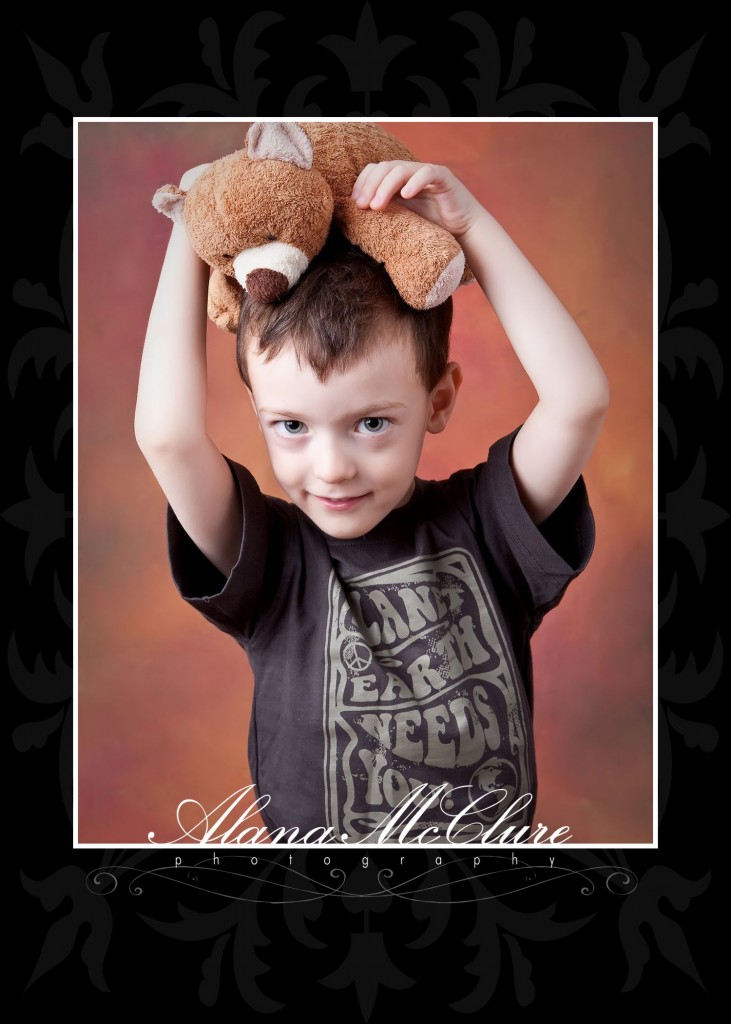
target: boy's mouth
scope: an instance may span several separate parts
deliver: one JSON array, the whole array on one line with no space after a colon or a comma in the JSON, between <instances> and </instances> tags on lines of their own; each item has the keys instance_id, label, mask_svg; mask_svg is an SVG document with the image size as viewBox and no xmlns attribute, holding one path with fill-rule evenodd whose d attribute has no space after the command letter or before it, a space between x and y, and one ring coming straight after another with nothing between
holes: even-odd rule
<instances>
[{"instance_id":1,"label":"boy's mouth","mask_svg":"<svg viewBox=\"0 0 731 1024\"><path fill-rule=\"evenodd\" d=\"M366 497L366 493L358 496L333 498L317 495L312 496L316 498L328 509L339 511L345 511L354 507Z\"/></svg>"}]
</instances>

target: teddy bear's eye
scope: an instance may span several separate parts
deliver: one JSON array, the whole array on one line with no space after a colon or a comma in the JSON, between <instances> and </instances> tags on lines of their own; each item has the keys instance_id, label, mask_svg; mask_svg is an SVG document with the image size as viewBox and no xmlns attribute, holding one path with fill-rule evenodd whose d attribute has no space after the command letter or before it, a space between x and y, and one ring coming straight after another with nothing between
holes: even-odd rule
<instances>
[{"instance_id":1,"label":"teddy bear's eye","mask_svg":"<svg viewBox=\"0 0 731 1024\"><path fill-rule=\"evenodd\" d=\"M277 235L270 233L266 235L267 241L272 241L276 240L276 236Z\"/></svg>"},{"instance_id":2,"label":"teddy bear's eye","mask_svg":"<svg viewBox=\"0 0 731 1024\"><path fill-rule=\"evenodd\" d=\"M222 254L222 258L225 259L230 259L232 258L230 254Z\"/></svg>"}]
</instances>

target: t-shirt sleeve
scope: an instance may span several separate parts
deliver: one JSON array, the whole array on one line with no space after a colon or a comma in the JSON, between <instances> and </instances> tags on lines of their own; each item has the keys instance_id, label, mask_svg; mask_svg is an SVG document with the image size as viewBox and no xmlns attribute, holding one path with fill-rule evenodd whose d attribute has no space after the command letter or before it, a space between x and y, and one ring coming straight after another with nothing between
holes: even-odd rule
<instances>
[{"instance_id":1,"label":"t-shirt sleeve","mask_svg":"<svg viewBox=\"0 0 731 1024\"><path fill-rule=\"evenodd\" d=\"M250 472L236 462L226 459L237 483L241 499L242 517L241 544L237 560L228 577L224 576L201 552L185 531L169 505L167 509L167 530L169 558L173 579L182 598L216 626L243 642L249 637L263 589L271 529L267 502Z\"/></svg>"},{"instance_id":2,"label":"t-shirt sleeve","mask_svg":"<svg viewBox=\"0 0 731 1024\"><path fill-rule=\"evenodd\" d=\"M498 569L513 590L519 592L532 620L533 629L537 627L545 613L559 603L568 585L586 566L594 549L595 527L584 481L581 476L557 509L539 526L533 523L520 498L510 463L510 452L517 430L491 445L487 461L471 471L469 490L475 525L491 553Z\"/></svg>"}]
</instances>

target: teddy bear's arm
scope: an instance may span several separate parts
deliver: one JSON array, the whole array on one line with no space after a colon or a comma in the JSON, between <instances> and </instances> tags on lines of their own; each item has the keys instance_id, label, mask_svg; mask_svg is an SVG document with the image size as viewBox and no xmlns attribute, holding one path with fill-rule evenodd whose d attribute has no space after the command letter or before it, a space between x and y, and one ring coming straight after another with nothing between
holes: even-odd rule
<instances>
[{"instance_id":1,"label":"teddy bear's arm","mask_svg":"<svg viewBox=\"0 0 731 1024\"><path fill-rule=\"evenodd\" d=\"M462 282L472 278L466 270L463 250L456 239L447 231L404 207L392 205L381 211L360 209L349 199L338 212L343 232L350 241L383 265L404 301L416 309L431 308L446 300Z\"/></svg>"},{"instance_id":2,"label":"teddy bear's arm","mask_svg":"<svg viewBox=\"0 0 731 1024\"><path fill-rule=\"evenodd\" d=\"M233 333L237 332L243 292L240 284L233 278L229 277L219 270L214 268L210 278L208 294L208 316L220 329Z\"/></svg>"}]
</instances>

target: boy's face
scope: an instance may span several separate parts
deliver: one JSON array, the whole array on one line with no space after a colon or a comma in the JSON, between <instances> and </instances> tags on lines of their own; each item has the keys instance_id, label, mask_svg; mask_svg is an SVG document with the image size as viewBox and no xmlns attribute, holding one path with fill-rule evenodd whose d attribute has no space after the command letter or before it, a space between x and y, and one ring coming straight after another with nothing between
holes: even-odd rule
<instances>
[{"instance_id":1,"label":"boy's face","mask_svg":"<svg viewBox=\"0 0 731 1024\"><path fill-rule=\"evenodd\" d=\"M393 510L409 501L426 431L438 432L446 426L462 376L458 366L452 363L432 393L427 392L416 371L414 353L410 339L396 337L375 345L365 359L343 373L332 373L321 383L307 364L299 365L293 346L287 343L269 363L249 346L247 363L254 407L265 439L276 480L289 497L324 533L343 540L365 535Z\"/></svg>"}]
</instances>

